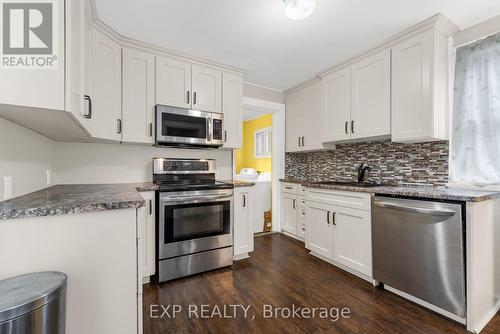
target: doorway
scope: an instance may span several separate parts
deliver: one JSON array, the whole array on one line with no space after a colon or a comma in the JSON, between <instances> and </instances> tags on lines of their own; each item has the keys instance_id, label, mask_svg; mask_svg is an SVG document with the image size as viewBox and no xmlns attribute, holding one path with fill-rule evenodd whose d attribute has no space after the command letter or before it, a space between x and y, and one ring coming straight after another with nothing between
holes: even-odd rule
<instances>
[{"instance_id":1,"label":"doorway","mask_svg":"<svg viewBox=\"0 0 500 334\"><path fill-rule=\"evenodd\" d=\"M279 179L284 177L285 153L285 105L269 101L244 97L243 102L244 115L243 138L243 148L233 151L233 178L250 180L256 183L256 210L254 226L254 232L258 233L266 230L265 222L270 220L272 225L270 230L274 232L281 231L280 220L279 185Z\"/></svg>"}]
</instances>

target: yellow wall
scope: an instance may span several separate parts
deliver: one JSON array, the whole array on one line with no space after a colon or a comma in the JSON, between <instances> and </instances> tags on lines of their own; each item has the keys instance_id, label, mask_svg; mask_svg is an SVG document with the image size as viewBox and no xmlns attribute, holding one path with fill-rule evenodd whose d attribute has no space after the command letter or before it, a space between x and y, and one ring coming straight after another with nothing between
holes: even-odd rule
<instances>
[{"instance_id":1,"label":"yellow wall","mask_svg":"<svg viewBox=\"0 0 500 334\"><path fill-rule=\"evenodd\" d=\"M242 148L235 151L236 174L239 174L241 168L254 168L260 172L272 172L272 158L266 158L254 159L254 135L255 131L272 126L272 114L267 114L257 118L243 122L243 144Z\"/></svg>"}]
</instances>

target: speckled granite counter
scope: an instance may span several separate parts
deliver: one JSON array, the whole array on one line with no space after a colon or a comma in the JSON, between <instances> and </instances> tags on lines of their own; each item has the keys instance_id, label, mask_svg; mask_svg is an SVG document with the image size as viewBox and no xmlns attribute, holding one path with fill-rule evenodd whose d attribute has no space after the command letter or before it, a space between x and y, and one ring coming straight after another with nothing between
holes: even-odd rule
<instances>
[{"instance_id":1,"label":"speckled granite counter","mask_svg":"<svg viewBox=\"0 0 500 334\"><path fill-rule=\"evenodd\" d=\"M423 198L472 202L479 202L497 198L500 198L500 192L471 190L428 186L387 186L365 187L361 187L342 185L319 184L312 181L297 179L280 179L281 182L293 183L297 183L310 188L317 188L344 191L365 192L367 193L404 196L419 198Z\"/></svg>"},{"instance_id":2,"label":"speckled granite counter","mask_svg":"<svg viewBox=\"0 0 500 334\"><path fill-rule=\"evenodd\" d=\"M151 182L145 183L109 184L57 185L9 200L0 203L0 220L18 218L37 217L53 215L59 215L83 213L130 208L137 208L146 204L139 191L153 191L157 189L157 185Z\"/></svg>"},{"instance_id":3,"label":"speckled granite counter","mask_svg":"<svg viewBox=\"0 0 500 334\"><path fill-rule=\"evenodd\" d=\"M225 182L232 183L234 187L243 187L254 186L255 184L255 182L240 180L234 180L230 181L223 181Z\"/></svg>"}]
</instances>

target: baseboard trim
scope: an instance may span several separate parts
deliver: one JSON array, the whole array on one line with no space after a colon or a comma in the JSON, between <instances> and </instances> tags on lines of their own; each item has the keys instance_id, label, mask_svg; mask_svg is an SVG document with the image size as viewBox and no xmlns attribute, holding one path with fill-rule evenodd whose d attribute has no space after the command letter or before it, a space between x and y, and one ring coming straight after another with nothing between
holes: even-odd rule
<instances>
[{"instance_id":1,"label":"baseboard trim","mask_svg":"<svg viewBox=\"0 0 500 334\"><path fill-rule=\"evenodd\" d=\"M285 231L282 231L281 233L289 237L293 238L302 242L306 241L302 238L298 236L297 236Z\"/></svg>"},{"instance_id":2,"label":"baseboard trim","mask_svg":"<svg viewBox=\"0 0 500 334\"><path fill-rule=\"evenodd\" d=\"M372 284L376 283L375 282L372 278L368 276L353 269L347 267L337 262L312 251L311 250L309 254L316 257L345 271L371 283Z\"/></svg>"}]
</instances>

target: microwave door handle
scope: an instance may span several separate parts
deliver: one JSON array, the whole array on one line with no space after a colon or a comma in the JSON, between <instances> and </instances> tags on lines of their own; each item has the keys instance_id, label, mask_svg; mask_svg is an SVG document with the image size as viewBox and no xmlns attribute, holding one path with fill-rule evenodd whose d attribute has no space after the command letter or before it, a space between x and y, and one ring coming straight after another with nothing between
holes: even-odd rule
<instances>
[{"instance_id":1,"label":"microwave door handle","mask_svg":"<svg viewBox=\"0 0 500 334\"><path fill-rule=\"evenodd\" d=\"M207 117L207 142L211 142L212 140L212 130L213 128L212 119L211 117Z\"/></svg>"}]
</instances>

